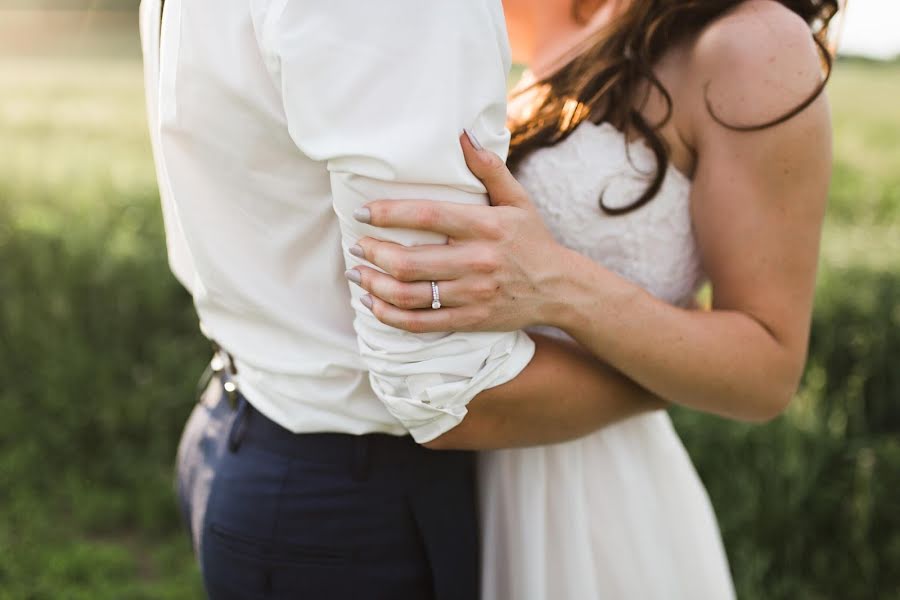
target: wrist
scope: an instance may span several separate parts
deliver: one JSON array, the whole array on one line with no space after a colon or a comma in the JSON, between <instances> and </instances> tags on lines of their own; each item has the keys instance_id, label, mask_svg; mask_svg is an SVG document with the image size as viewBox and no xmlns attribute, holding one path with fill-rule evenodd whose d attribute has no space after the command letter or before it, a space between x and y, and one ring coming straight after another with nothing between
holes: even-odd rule
<instances>
[{"instance_id":1,"label":"wrist","mask_svg":"<svg viewBox=\"0 0 900 600\"><path fill-rule=\"evenodd\" d=\"M562 248L555 254L553 263L556 275L548 289L543 323L560 329L577 339L587 333L586 329L592 323L596 329L598 320L610 318L620 319L641 289L585 256L567 248Z\"/></svg>"},{"instance_id":2,"label":"wrist","mask_svg":"<svg viewBox=\"0 0 900 600\"><path fill-rule=\"evenodd\" d=\"M555 327L568 332L570 327L580 319L585 292L583 279L579 280L578 273L584 273L584 262L590 260L574 251L559 244L546 258L547 272L541 283L542 306L539 312L539 324Z\"/></svg>"}]
</instances>

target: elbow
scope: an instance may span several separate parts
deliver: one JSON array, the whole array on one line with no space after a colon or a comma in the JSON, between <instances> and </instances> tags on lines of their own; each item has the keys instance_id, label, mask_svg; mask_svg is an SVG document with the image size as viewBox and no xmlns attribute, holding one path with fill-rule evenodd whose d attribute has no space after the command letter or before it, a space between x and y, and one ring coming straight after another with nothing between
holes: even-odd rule
<instances>
[{"instance_id":1,"label":"elbow","mask_svg":"<svg viewBox=\"0 0 900 600\"><path fill-rule=\"evenodd\" d=\"M772 377L749 398L745 406L751 407L743 416L745 421L758 424L765 424L773 421L784 413L795 396L799 388L801 369L791 369L782 377Z\"/></svg>"},{"instance_id":2,"label":"elbow","mask_svg":"<svg viewBox=\"0 0 900 600\"><path fill-rule=\"evenodd\" d=\"M746 388L745 402L741 404L743 414L737 416L739 420L757 424L765 424L773 421L784 413L797 393L806 364L806 352L785 350L773 355L767 364L763 365L752 379L753 383Z\"/></svg>"},{"instance_id":3,"label":"elbow","mask_svg":"<svg viewBox=\"0 0 900 600\"><path fill-rule=\"evenodd\" d=\"M780 392L773 391L754 401L752 410L748 411L743 420L750 423L761 424L770 423L782 415L785 411L793 398L795 390L788 393Z\"/></svg>"}]
</instances>

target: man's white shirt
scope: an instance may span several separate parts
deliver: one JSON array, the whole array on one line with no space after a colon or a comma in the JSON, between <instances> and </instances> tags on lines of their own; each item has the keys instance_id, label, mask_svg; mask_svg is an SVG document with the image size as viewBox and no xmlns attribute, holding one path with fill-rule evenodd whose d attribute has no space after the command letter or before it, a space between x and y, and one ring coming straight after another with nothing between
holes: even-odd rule
<instances>
[{"instance_id":1,"label":"man's white shirt","mask_svg":"<svg viewBox=\"0 0 900 600\"><path fill-rule=\"evenodd\" d=\"M193 295L203 332L234 354L241 391L264 414L293 432L319 432L412 434L418 442L429 441L460 423L473 396L516 377L534 355L534 344L523 332L493 333L411 334L382 324L359 302L364 291L346 281L343 271L361 263L347 251L360 237L371 236L411 245L445 241L434 233L378 229L354 221L352 211L370 200L413 198L486 205L485 189L466 167L457 139L464 127L474 131L484 146L505 157L507 146L505 88L510 59L500 0L389 0L381 3L350 0L166 0L160 48L160 0L142 0L141 20L150 131L159 179L170 264L175 275Z\"/></svg>"}]
</instances>

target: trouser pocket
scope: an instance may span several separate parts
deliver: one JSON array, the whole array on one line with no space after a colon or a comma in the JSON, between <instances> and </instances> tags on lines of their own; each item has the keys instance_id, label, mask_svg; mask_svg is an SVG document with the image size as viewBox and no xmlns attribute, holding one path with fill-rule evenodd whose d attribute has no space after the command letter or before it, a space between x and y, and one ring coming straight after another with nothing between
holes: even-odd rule
<instances>
[{"instance_id":1,"label":"trouser pocket","mask_svg":"<svg viewBox=\"0 0 900 600\"><path fill-rule=\"evenodd\" d=\"M276 541L236 532L223 525L211 523L209 529L209 535L221 548L240 560L245 560L251 563L273 566L288 566L295 564L330 566L345 564L351 560L352 556L350 552L329 547L289 543L282 541Z\"/></svg>"}]
</instances>

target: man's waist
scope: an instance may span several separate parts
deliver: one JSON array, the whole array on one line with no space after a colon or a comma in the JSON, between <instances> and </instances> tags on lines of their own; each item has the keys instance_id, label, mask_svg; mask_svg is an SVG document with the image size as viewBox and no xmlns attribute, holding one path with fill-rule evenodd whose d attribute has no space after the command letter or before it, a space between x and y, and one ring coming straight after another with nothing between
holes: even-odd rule
<instances>
[{"instance_id":1,"label":"man's waist","mask_svg":"<svg viewBox=\"0 0 900 600\"><path fill-rule=\"evenodd\" d=\"M214 344L215 354L209 368L211 374L223 378L226 392L234 405L238 394L242 395L261 413L282 427L294 433L339 433L356 435L379 433L397 436L407 435L407 431L386 409L371 389L366 371L342 369L325 377L300 373L284 373L258 368L231 355Z\"/></svg>"}]
</instances>

